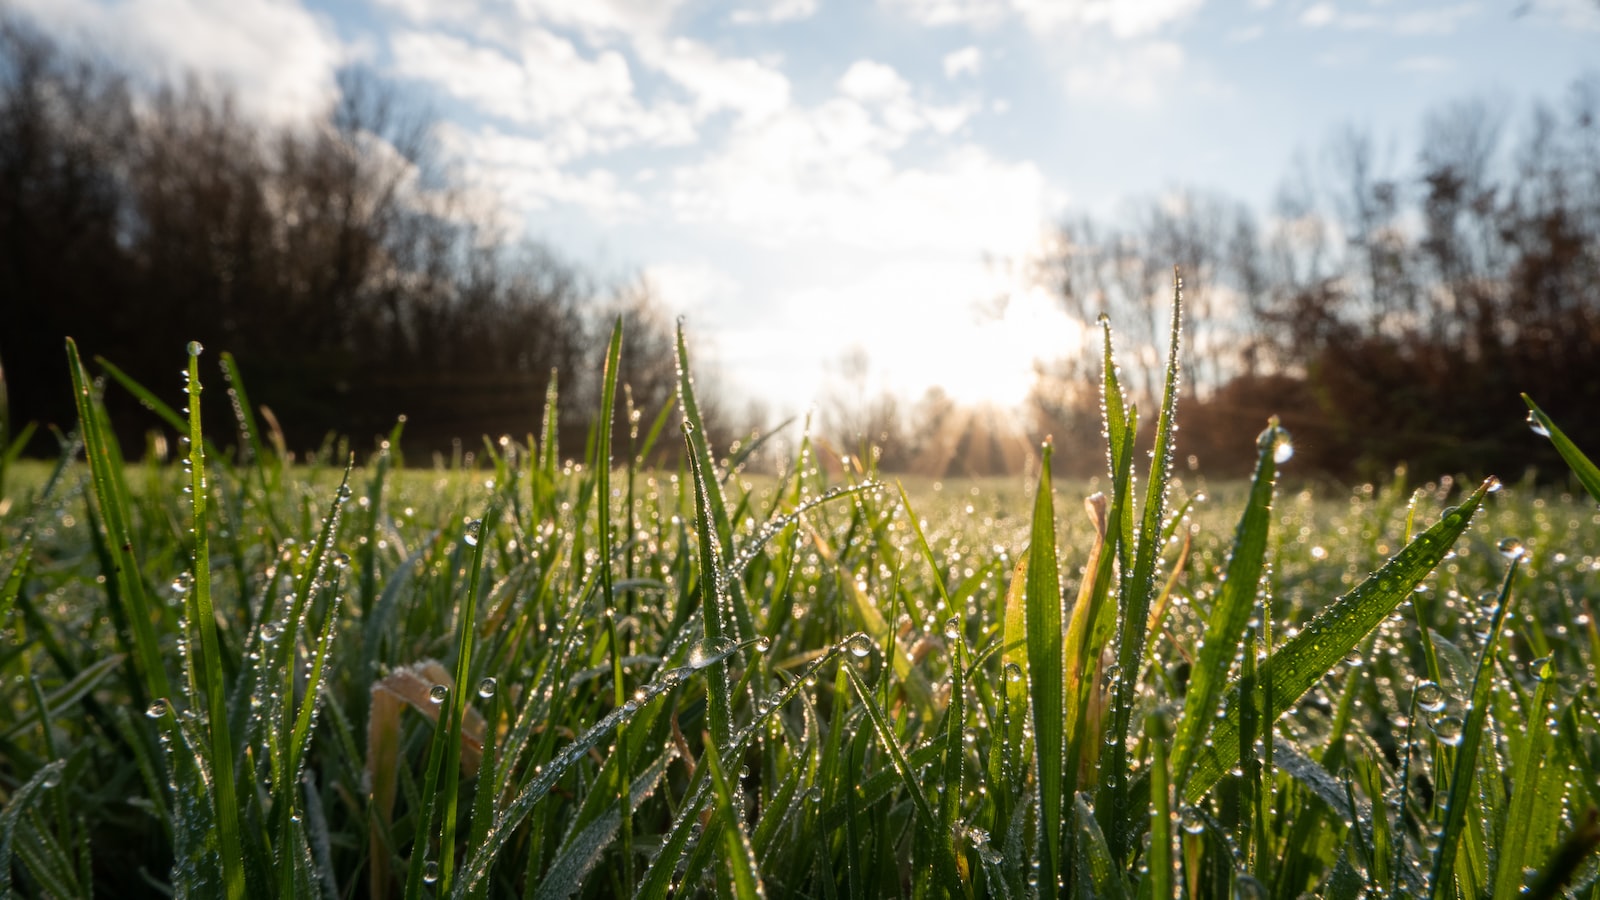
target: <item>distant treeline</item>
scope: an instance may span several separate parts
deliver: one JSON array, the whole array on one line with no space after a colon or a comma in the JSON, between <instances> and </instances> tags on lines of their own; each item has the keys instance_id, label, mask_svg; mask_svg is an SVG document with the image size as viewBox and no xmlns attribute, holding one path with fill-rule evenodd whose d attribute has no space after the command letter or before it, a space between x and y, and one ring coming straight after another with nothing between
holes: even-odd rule
<instances>
[{"instance_id":1,"label":"distant treeline","mask_svg":"<svg viewBox=\"0 0 1600 900\"><path fill-rule=\"evenodd\" d=\"M1151 398L1164 350L1174 263L1183 268L1187 303L1180 465L1192 453L1203 471L1241 471L1250 464L1252 442L1269 415L1279 414L1296 439L1295 471L1372 479L1405 462L1418 477L1455 473L1519 478L1531 464L1557 479L1566 471L1545 441L1529 432L1519 392L1528 392L1590 453L1600 451L1600 79L1600 73L1574 83L1559 105L1540 104L1516 114L1488 102L1462 102L1437 110L1423 121L1415 159L1402 166L1370 135L1351 130L1330 141L1320 159L1297 163L1267 218L1224 198L1189 192L1148 203L1111 224L1084 218L1065 223L1041 274L1087 322L1106 310L1118 330L1125 373L1144 393L1145 420L1155 419ZM1078 437L1078 457L1099 468L1098 407L1087 359L1046 371L1034 393L1035 432Z\"/></svg>"},{"instance_id":2,"label":"distant treeline","mask_svg":"<svg viewBox=\"0 0 1600 900\"><path fill-rule=\"evenodd\" d=\"M596 398L603 344L615 314L628 318L622 377L636 406L651 417L671 398L674 383L671 326L641 281L607 286L539 245L508 242L485 224L497 211L468 207L431 151L426 119L409 114L374 80L346 72L337 103L314 121L266 126L239 113L227 95L197 82L140 91L102 61L67 51L16 19L0 20L0 348L14 429L29 421L70 429L75 418L62 339L74 336L86 358L101 355L164 398L177 397L187 341L235 354L253 402L270 407L292 450L304 453L335 432L364 447L406 415L405 446L425 458L460 438L470 452L483 435L522 437L537 430L550 373L559 369L566 450L579 453ZM114 384L106 391L116 430L134 455L157 420ZM222 391L213 391L207 419L224 437L234 421ZM53 454L55 445L42 427L31 449Z\"/></svg>"}]
</instances>

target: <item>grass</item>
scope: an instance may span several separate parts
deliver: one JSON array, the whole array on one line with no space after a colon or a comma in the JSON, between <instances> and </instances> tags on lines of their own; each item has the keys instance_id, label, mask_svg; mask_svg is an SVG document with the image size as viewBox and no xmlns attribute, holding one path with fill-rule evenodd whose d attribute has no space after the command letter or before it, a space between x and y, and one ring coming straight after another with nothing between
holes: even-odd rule
<instances>
[{"instance_id":1,"label":"grass","mask_svg":"<svg viewBox=\"0 0 1600 900\"><path fill-rule=\"evenodd\" d=\"M748 477L706 443L685 353L678 400L644 434L597 429L585 461L560 461L552 446L561 398L552 390L538 436L502 440L429 471L400 467L397 431L360 461L338 446L296 467L252 409L232 359L221 361L242 449L223 451L201 437L201 348L192 345L180 408L101 361L99 382L69 344L80 422L55 467L0 457L0 737L0 896L382 897L751 896L1400 897L1599 897L1600 725L1593 667L1599 654L1600 516L1593 498L1520 484L1395 481L1348 491L1279 485L1294 472L1291 435L1265 422L1249 483L1211 485L1169 467L1181 413L1170 377L1150 458L1134 452L1139 412L1119 393L1110 325L1104 340L1107 474L1092 485L1055 483L1048 445L1032 480L890 484L859 462L830 474L804 441L779 477ZM187 439L181 459L125 464L106 427L100 391L130 390ZM670 413L683 420L684 462L676 472L641 467ZM1555 442L1582 485L1597 484L1594 466L1530 400L1530 422ZM619 322L608 351L598 422L613 422L623 334Z\"/></svg>"}]
</instances>

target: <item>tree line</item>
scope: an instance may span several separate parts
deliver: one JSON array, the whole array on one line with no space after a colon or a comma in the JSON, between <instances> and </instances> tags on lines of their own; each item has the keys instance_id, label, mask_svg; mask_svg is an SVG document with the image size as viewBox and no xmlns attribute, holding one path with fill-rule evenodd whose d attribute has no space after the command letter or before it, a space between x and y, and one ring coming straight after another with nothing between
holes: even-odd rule
<instances>
[{"instance_id":1,"label":"tree line","mask_svg":"<svg viewBox=\"0 0 1600 900\"><path fill-rule=\"evenodd\" d=\"M1532 394L1581 446L1600 447L1600 226L1600 77L1600 73L1576 81L1559 103L1537 103L1519 115L1490 101L1463 101L1436 109L1422 121L1414 159L1402 165L1396 151L1368 132L1346 128L1317 155L1297 160L1267 216L1220 195L1188 190L1136 205L1111 222L1083 216L1063 223L1039 272L1086 323L1107 311L1118 330L1125 373L1153 411L1176 264L1184 273L1186 305L1181 449L1207 471L1240 471L1250 463L1252 441L1269 415L1278 414L1296 438L1296 468L1347 478L1378 478L1401 463L1428 477L1450 472L1518 478L1532 464L1553 477L1564 471L1549 445L1528 430L1520 392ZM1098 437L1096 389L1082 359L1044 368L1032 401L1035 432Z\"/></svg>"},{"instance_id":2,"label":"tree line","mask_svg":"<svg viewBox=\"0 0 1600 900\"><path fill-rule=\"evenodd\" d=\"M302 122L270 125L243 115L229 95L194 79L143 90L103 61L66 50L21 20L0 20L0 347L13 422L68 427L75 420L62 339L72 335L87 356L102 356L163 397L174 395L187 341L235 355L252 400L271 409L292 450L315 448L334 432L362 443L390 431L405 414L404 447L424 455L482 435L521 437L536 430L551 374L559 370L564 446L581 452L590 411L598 407L598 362L614 316L628 320L621 377L635 406L649 417L670 400L675 385L672 324L642 280L605 283L541 244L508 239L490 225L498 211L467 203L429 139L429 120L401 106L385 85L356 71L343 72L332 108ZM137 453L156 419L114 386L106 392L113 424L126 447ZM221 430L234 420L220 391L206 419ZM54 444L42 428L30 449L53 454Z\"/></svg>"}]
</instances>

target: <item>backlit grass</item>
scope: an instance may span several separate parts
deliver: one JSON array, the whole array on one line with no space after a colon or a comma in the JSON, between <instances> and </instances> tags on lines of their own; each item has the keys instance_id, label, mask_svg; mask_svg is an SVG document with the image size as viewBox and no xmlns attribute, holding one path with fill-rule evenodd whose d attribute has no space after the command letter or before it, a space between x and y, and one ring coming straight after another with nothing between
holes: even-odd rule
<instances>
[{"instance_id":1,"label":"backlit grass","mask_svg":"<svg viewBox=\"0 0 1600 900\"><path fill-rule=\"evenodd\" d=\"M1292 435L1263 421L1252 481L1217 485L1167 466L1183 414L1170 379L1152 457L1133 449L1140 414L1119 394L1110 326L1105 326L1107 473L1091 485L1053 482L1048 446L1029 479L895 484L856 461L829 473L804 440L778 476L750 477L705 441L687 358L675 411L687 439L676 472L640 468L667 419L647 410L638 433L596 432L586 461L553 453L558 395L524 437L494 441L430 469L401 469L392 446L326 453L295 466L261 426L230 359L216 376L194 345L185 384L141 387L71 351L81 420L58 465L8 463L0 514L0 891L36 896L349 897L783 896L1448 897L1595 896L1600 727L1595 718L1600 515L1594 498L1521 484L1463 484L1437 474L1342 490L1295 486ZM136 389L158 423L191 437L172 461L125 463L106 429L100 391ZM200 384L234 396L241 436L235 449L200 440ZM621 326L608 353L600 422L612 422ZM1582 484L1594 471L1559 438Z\"/></svg>"}]
</instances>

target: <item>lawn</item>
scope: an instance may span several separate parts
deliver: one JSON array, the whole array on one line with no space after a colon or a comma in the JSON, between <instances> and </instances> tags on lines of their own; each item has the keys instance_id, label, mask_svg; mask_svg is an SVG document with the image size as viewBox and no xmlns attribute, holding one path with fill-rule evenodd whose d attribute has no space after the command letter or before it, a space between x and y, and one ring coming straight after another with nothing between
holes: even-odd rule
<instances>
[{"instance_id":1,"label":"lawn","mask_svg":"<svg viewBox=\"0 0 1600 900\"><path fill-rule=\"evenodd\" d=\"M1416 473L1353 488L1313 487L1295 475L1292 436L1264 421L1253 480L1220 484L1167 472L1177 406L1171 386L1156 421L1154 464L1132 446L1139 416L1122 400L1106 331L1107 474L1090 484L1053 480L1048 447L1028 479L907 483L852 465L827 472L806 441L778 476L751 476L707 445L687 376L674 411L688 437L678 470L646 470L601 428L584 462L556 456L553 394L534 438L499 442L430 469L403 469L385 446L291 465L258 426L236 371L239 448L203 441L198 405L146 393L154 421L195 437L176 459L123 463L86 370L79 365L80 442L57 464L12 464L0 505L0 828L0 895L249 897L886 896L1265 897L1595 897L1600 795L1596 599L1600 594L1600 508L1576 481L1570 489ZM189 355L189 397L200 391L202 351Z\"/></svg>"}]
</instances>

